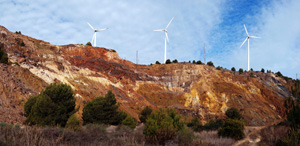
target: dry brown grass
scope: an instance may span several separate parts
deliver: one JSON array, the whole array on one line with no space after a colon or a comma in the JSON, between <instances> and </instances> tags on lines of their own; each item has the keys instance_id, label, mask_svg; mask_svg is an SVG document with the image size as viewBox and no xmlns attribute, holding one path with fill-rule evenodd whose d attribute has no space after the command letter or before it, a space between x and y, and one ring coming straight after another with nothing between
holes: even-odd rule
<instances>
[{"instance_id":1,"label":"dry brown grass","mask_svg":"<svg viewBox=\"0 0 300 146\"><path fill-rule=\"evenodd\" d=\"M45 146L55 146L59 145L64 146L110 146L129 145L133 145L137 146L141 145L145 145L145 141L143 137L142 130L138 130L134 131L129 128L125 127L119 127L115 132L111 133L106 133L106 126L96 125L85 125L82 129L78 131L74 131L60 128L38 127L30 127L26 126L23 128L18 128L6 125L4 126L0 126L0 145L9 146L30 146L34 145Z\"/></svg>"},{"instance_id":2,"label":"dry brown grass","mask_svg":"<svg viewBox=\"0 0 300 146\"><path fill-rule=\"evenodd\" d=\"M196 139L199 139L203 142L201 143L205 143L209 145L215 145L230 146L237 141L233 140L235 139L227 138L223 138L218 136L218 132L216 131L203 131L199 133L195 133Z\"/></svg>"}]
</instances>

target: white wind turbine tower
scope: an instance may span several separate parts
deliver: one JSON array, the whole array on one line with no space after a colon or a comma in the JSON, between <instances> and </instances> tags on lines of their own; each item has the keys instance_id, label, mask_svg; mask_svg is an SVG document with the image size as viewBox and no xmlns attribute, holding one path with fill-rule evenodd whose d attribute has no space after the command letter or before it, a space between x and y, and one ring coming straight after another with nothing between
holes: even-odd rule
<instances>
[{"instance_id":1,"label":"white wind turbine tower","mask_svg":"<svg viewBox=\"0 0 300 146\"><path fill-rule=\"evenodd\" d=\"M96 46L96 32L100 32L101 31L109 29L107 28L106 28L98 30L93 28L91 24L87 22L90 27L94 30L94 34L92 40L92 42L91 42L94 47Z\"/></svg>"},{"instance_id":2,"label":"white wind turbine tower","mask_svg":"<svg viewBox=\"0 0 300 146\"><path fill-rule=\"evenodd\" d=\"M169 42L168 36L167 33L167 29L173 20L174 18L174 16L166 27L165 29L153 30L154 31L164 31L165 33L165 50L164 59L164 63L166 63L166 61L167 55L166 57L167 49L167 40Z\"/></svg>"},{"instance_id":3,"label":"white wind turbine tower","mask_svg":"<svg viewBox=\"0 0 300 146\"><path fill-rule=\"evenodd\" d=\"M250 50L250 43L249 45L250 38L260 38L262 37L250 36L249 36L248 32L244 23L245 32L246 30L247 37L243 43L241 44L240 49L242 47L244 43L248 40L248 72L250 69L250 53L249 48Z\"/></svg>"}]
</instances>

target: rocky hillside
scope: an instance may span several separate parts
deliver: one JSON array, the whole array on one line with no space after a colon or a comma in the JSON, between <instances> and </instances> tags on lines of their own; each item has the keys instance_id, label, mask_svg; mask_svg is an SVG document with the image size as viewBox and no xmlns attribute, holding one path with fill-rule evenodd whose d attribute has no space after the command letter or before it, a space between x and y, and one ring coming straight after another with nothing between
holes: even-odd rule
<instances>
[{"instance_id":1,"label":"rocky hillside","mask_svg":"<svg viewBox=\"0 0 300 146\"><path fill-rule=\"evenodd\" d=\"M61 82L69 84L74 89L77 104L81 110L77 113L80 117L84 105L89 101L99 96L103 96L108 90L112 90L121 106L120 109L128 113L138 119L138 113L146 106L150 106L154 108L167 107L175 108L183 115L189 119L194 116L198 116L205 121L213 118L224 117L224 113L228 107L235 107L239 109L243 115L247 125L263 125L282 119L284 113L283 100L290 95L290 83L283 79L276 76L272 73L250 72L246 72L240 75L224 69L218 70L211 66L186 63L182 63L162 65L137 65L130 62L119 57L115 50L83 45L72 45L58 46L20 34L12 33L0 25L0 48L4 49L8 54L11 65L0 64L0 121L4 121L10 123L22 123L25 119L23 115L23 106L27 99L31 96L37 95L47 85L54 82Z\"/></svg>"}]
</instances>

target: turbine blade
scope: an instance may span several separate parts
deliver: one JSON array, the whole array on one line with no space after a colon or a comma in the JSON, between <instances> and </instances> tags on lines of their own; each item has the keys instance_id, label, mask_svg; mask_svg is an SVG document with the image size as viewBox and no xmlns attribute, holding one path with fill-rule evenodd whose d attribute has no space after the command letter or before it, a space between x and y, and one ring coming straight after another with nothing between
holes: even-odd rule
<instances>
[{"instance_id":1,"label":"turbine blade","mask_svg":"<svg viewBox=\"0 0 300 146\"><path fill-rule=\"evenodd\" d=\"M249 38L247 37L243 43L241 44L240 49L247 40Z\"/></svg>"},{"instance_id":2,"label":"turbine blade","mask_svg":"<svg viewBox=\"0 0 300 146\"><path fill-rule=\"evenodd\" d=\"M167 32L165 32L165 36L168 42L169 42L169 38L168 37Z\"/></svg>"},{"instance_id":3,"label":"turbine blade","mask_svg":"<svg viewBox=\"0 0 300 146\"><path fill-rule=\"evenodd\" d=\"M262 37L250 36L248 37L255 38L260 38Z\"/></svg>"},{"instance_id":4,"label":"turbine blade","mask_svg":"<svg viewBox=\"0 0 300 146\"><path fill-rule=\"evenodd\" d=\"M175 18L173 17L166 27L165 29L167 29L173 20Z\"/></svg>"},{"instance_id":5,"label":"turbine blade","mask_svg":"<svg viewBox=\"0 0 300 146\"><path fill-rule=\"evenodd\" d=\"M97 32L107 30L109 28L103 28L105 29L95 30L95 32Z\"/></svg>"},{"instance_id":6,"label":"turbine blade","mask_svg":"<svg viewBox=\"0 0 300 146\"><path fill-rule=\"evenodd\" d=\"M166 31L163 29L159 29L157 30L152 30L155 31Z\"/></svg>"},{"instance_id":7,"label":"turbine blade","mask_svg":"<svg viewBox=\"0 0 300 146\"><path fill-rule=\"evenodd\" d=\"M91 26L89 22L87 22L90 27L94 30L95 30L92 26L92 24Z\"/></svg>"},{"instance_id":8,"label":"turbine blade","mask_svg":"<svg viewBox=\"0 0 300 146\"><path fill-rule=\"evenodd\" d=\"M247 36L249 36L248 32L246 28L245 23L244 26Z\"/></svg>"}]
</instances>

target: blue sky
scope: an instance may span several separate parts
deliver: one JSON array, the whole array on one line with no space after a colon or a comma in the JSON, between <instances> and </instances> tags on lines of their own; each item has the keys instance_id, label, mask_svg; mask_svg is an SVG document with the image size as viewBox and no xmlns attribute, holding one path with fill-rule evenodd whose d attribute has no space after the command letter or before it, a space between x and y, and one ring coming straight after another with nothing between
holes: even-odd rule
<instances>
[{"instance_id":1,"label":"blue sky","mask_svg":"<svg viewBox=\"0 0 300 146\"><path fill-rule=\"evenodd\" d=\"M164 36L163 32L154 32L153 29L163 29L168 23L173 16L175 17L168 29L168 33L170 41L167 46L167 58L181 61L198 60L203 60L203 47L205 42L207 50L207 61L213 61L216 66L221 66L230 69L231 67L247 69L247 45L240 47L246 36L243 26L245 24L250 35L262 37L261 39L250 39L250 67L256 70L261 70L261 68L275 72L280 71L285 75L295 78L297 72L300 77L300 21L299 16L300 0L199 0L112 0L75 0L54 1L46 0L41 1L29 0L2 0L0 3L0 25L5 27L14 32L19 31L26 35L58 45L75 44L84 44L92 39L93 32L86 22L89 22L95 28L99 29L108 27L108 30L97 33L97 46L115 49L118 53L120 57L135 62L136 51L139 50L139 64L148 64L153 63L157 60L163 63L164 51Z\"/></svg>"}]
</instances>

